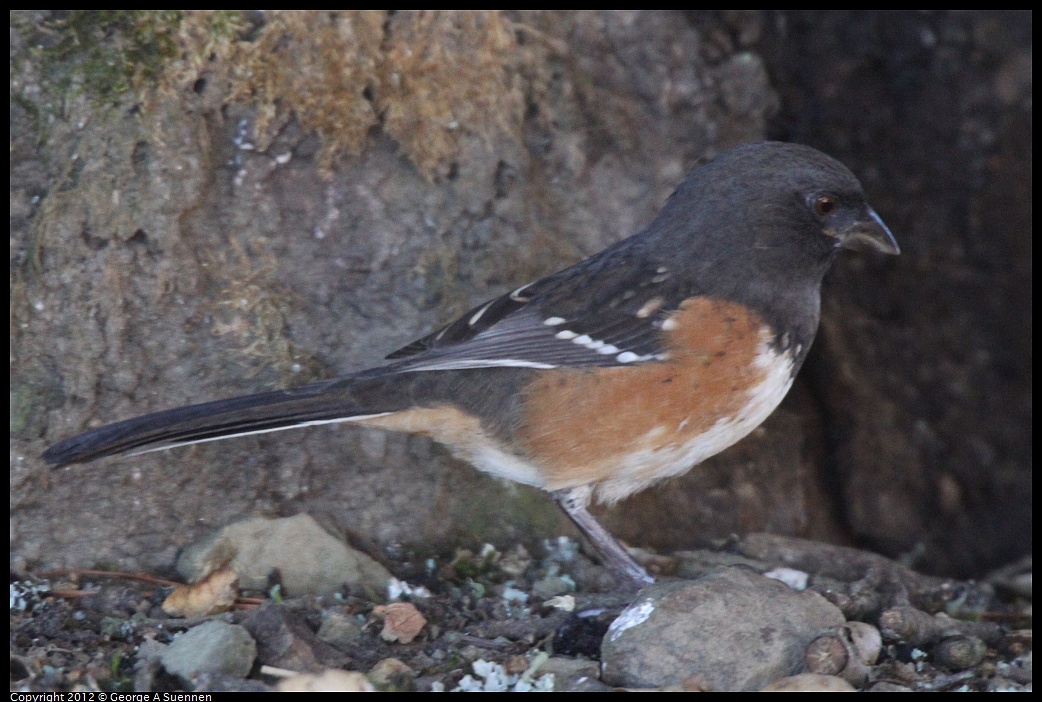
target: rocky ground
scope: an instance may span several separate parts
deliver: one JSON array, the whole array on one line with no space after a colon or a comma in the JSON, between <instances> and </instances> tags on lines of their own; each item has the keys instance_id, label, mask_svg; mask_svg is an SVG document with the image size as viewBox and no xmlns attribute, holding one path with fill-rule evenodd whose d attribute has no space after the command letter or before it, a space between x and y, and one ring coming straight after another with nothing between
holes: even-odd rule
<instances>
[{"instance_id":1,"label":"rocky ground","mask_svg":"<svg viewBox=\"0 0 1042 702\"><path fill-rule=\"evenodd\" d=\"M186 550L177 565L183 579L202 579L188 588L147 576L81 571L53 572L11 583L11 688L24 691L256 691L276 689L596 691L613 689L734 690L1031 691L1030 560L978 584L925 577L889 560L857 550L759 533L716 549L661 556L638 554L659 577L655 585L636 591L619 588L568 539L546 544L539 557L520 547L503 553L489 546L477 553L462 551L448 564L396 554L384 561L396 577L366 555L327 543L313 559L279 545L280 538L322 540L320 529L308 518L251 521ZM332 567L351 580L334 589L327 587ZM326 594L303 594L324 587Z\"/></svg>"}]
</instances>

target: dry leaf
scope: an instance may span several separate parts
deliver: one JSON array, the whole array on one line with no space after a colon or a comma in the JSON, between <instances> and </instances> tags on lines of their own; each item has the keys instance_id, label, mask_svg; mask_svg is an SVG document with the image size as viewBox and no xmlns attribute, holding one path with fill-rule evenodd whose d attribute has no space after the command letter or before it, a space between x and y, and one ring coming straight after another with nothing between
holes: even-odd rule
<instances>
[{"instance_id":1,"label":"dry leaf","mask_svg":"<svg viewBox=\"0 0 1042 702\"><path fill-rule=\"evenodd\" d=\"M230 567L224 567L211 573L199 582L189 585L178 585L162 604L163 611L173 617L197 617L230 610L236 600L238 576Z\"/></svg>"},{"instance_id":2,"label":"dry leaf","mask_svg":"<svg viewBox=\"0 0 1042 702\"><path fill-rule=\"evenodd\" d=\"M381 636L385 641L392 642L409 643L415 639L427 622L425 618L412 603L393 603L388 605L375 607L373 611L376 615L384 617L385 621Z\"/></svg>"}]
</instances>

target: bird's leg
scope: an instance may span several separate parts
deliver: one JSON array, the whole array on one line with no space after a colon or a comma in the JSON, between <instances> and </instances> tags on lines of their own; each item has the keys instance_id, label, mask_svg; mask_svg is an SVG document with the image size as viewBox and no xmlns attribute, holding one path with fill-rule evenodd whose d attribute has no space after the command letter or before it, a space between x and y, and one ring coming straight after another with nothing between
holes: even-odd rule
<instances>
[{"instance_id":1,"label":"bird's leg","mask_svg":"<svg viewBox=\"0 0 1042 702\"><path fill-rule=\"evenodd\" d=\"M615 575L636 583L640 586L654 583L654 580L641 565L636 562L619 542L602 526L597 521L587 508L590 501L592 490L588 485L576 488L554 491L550 493L554 500L592 544L599 553L604 565Z\"/></svg>"}]
</instances>

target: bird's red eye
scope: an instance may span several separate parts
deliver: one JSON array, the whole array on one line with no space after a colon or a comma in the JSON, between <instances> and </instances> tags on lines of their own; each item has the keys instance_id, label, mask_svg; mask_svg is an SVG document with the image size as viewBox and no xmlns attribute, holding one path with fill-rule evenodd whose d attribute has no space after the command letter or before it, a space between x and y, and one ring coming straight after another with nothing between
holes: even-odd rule
<instances>
[{"instance_id":1,"label":"bird's red eye","mask_svg":"<svg viewBox=\"0 0 1042 702\"><path fill-rule=\"evenodd\" d=\"M838 206L838 202L836 198L831 196L820 196L815 199L813 205L815 211L818 216L825 217L835 211Z\"/></svg>"}]
</instances>

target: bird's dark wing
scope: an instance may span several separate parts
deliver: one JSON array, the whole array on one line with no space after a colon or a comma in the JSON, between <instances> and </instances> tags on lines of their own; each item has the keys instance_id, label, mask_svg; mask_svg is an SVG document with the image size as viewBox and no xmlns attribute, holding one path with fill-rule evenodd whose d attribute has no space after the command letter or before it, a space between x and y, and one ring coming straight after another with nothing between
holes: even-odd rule
<instances>
[{"instance_id":1,"label":"bird's dark wing","mask_svg":"<svg viewBox=\"0 0 1042 702\"><path fill-rule=\"evenodd\" d=\"M544 368L563 366L622 366L654 360L663 353L662 323L687 295L667 267L643 260L631 250L613 249L476 307L451 324L388 355L389 359L403 359L389 368L400 371L416 371L506 366Z\"/></svg>"}]
</instances>

